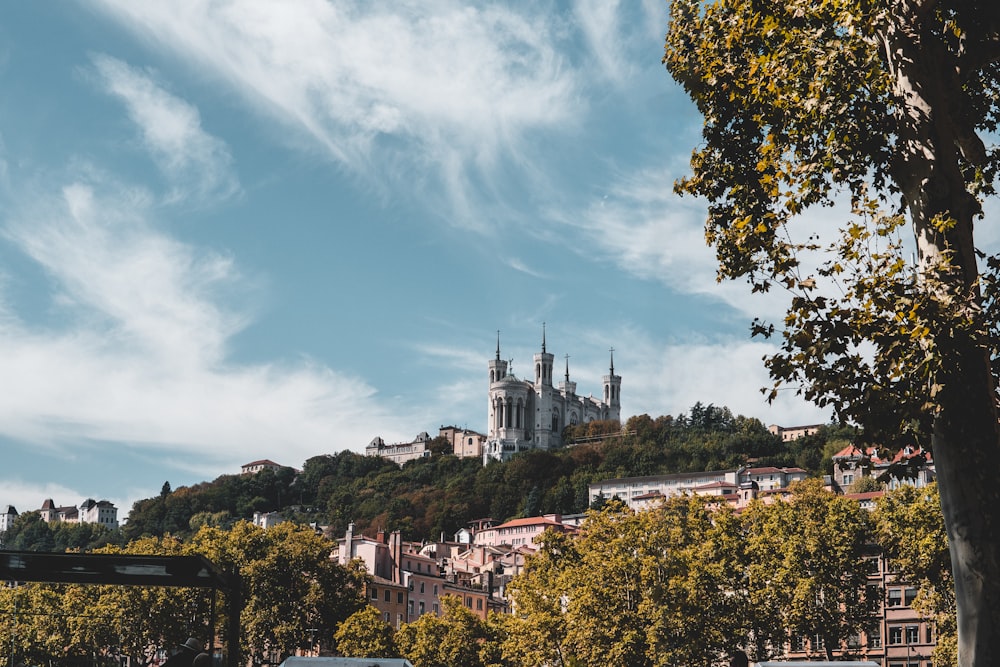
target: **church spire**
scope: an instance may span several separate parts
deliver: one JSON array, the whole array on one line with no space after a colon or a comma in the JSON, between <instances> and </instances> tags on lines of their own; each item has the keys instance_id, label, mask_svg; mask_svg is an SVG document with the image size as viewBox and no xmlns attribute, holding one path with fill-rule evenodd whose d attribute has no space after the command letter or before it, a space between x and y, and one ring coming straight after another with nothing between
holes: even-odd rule
<instances>
[{"instance_id":1,"label":"church spire","mask_svg":"<svg viewBox=\"0 0 1000 667\"><path fill-rule=\"evenodd\" d=\"M614 347L610 348L610 375L614 376L614 366L613 357Z\"/></svg>"},{"instance_id":2,"label":"church spire","mask_svg":"<svg viewBox=\"0 0 1000 667\"><path fill-rule=\"evenodd\" d=\"M542 349L542 353L546 353L546 339L545 326L545 322L543 322L543 332Z\"/></svg>"},{"instance_id":3,"label":"church spire","mask_svg":"<svg viewBox=\"0 0 1000 667\"><path fill-rule=\"evenodd\" d=\"M497 330L497 340L496 357L496 361L500 361L500 330Z\"/></svg>"},{"instance_id":4,"label":"church spire","mask_svg":"<svg viewBox=\"0 0 1000 667\"><path fill-rule=\"evenodd\" d=\"M565 374L565 379L567 383L570 381L569 373L568 364L569 355L567 353L565 356L566 363Z\"/></svg>"}]
</instances>

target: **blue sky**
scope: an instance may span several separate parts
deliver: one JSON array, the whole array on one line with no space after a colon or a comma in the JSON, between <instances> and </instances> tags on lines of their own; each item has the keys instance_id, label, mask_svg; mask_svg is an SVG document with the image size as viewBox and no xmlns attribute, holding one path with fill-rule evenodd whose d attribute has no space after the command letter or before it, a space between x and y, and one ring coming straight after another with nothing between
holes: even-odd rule
<instances>
[{"instance_id":1,"label":"blue sky","mask_svg":"<svg viewBox=\"0 0 1000 667\"><path fill-rule=\"evenodd\" d=\"M679 414L699 400L782 425L827 421L829 415L786 393L768 407L758 389L768 383L760 358L772 348L748 337L751 318L781 316L781 295L750 299L744 285L715 283L713 256L703 243L704 204L671 193L699 139L701 118L660 65L666 10L662 2L513 3L184 0L155 3L97 0L84 3L6 3L0 13L0 381L0 503L31 511L48 498L74 505L88 497L112 499L125 515L135 499L155 495L165 480L177 487L238 471L240 464L264 457L295 467L312 455L362 449L376 435L395 443L449 423L485 431L487 370L498 336L515 374L527 374L546 325L548 349L585 394L599 394L611 347L622 382L623 416Z\"/></svg>"}]
</instances>

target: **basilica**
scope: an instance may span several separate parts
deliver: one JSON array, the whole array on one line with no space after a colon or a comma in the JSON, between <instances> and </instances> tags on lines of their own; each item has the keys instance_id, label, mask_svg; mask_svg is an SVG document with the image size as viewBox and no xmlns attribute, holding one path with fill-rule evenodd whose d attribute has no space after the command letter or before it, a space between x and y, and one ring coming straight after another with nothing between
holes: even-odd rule
<instances>
[{"instance_id":1,"label":"basilica","mask_svg":"<svg viewBox=\"0 0 1000 667\"><path fill-rule=\"evenodd\" d=\"M487 438L483 450L484 464L492 459L506 460L516 453L530 449L551 449L562 445L562 430L567 426L585 423L596 420L620 420L620 395L621 377L615 374L612 349L609 373L603 376L603 401L590 396L584 397L576 395L576 383L569 380L568 358L564 380L553 386L553 368L554 356L546 350L544 327L541 351L534 354L534 380L520 379L508 370L508 362L501 359L499 337L497 343L496 357L489 362L489 398Z\"/></svg>"}]
</instances>

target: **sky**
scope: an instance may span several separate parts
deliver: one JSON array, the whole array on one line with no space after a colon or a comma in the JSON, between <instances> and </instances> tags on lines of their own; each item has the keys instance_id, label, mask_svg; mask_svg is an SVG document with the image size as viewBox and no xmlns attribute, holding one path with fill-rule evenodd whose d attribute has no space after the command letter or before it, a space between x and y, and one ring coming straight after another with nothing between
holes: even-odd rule
<instances>
[{"instance_id":1,"label":"sky","mask_svg":"<svg viewBox=\"0 0 1000 667\"><path fill-rule=\"evenodd\" d=\"M0 502L24 513L51 497L58 505L77 505L87 498L112 500L124 519L135 500L227 474L258 458L299 468L310 456L363 449L375 436L397 443L448 424L486 431L488 364L499 344L515 375L529 376L544 333L561 378L567 367L580 395L600 395L613 347L615 372L622 377L622 416L681 414L698 401L785 426L829 421L830 416L787 390L770 406L759 389L770 384L761 360L776 344L749 337L753 317L781 318L783 295L752 297L743 283L716 283L714 255L704 242L705 203L671 192L700 140L701 117L661 65L667 5L658 1L504 2L267 0L90 0L59 3L5 3L0 13Z\"/></svg>"}]
</instances>

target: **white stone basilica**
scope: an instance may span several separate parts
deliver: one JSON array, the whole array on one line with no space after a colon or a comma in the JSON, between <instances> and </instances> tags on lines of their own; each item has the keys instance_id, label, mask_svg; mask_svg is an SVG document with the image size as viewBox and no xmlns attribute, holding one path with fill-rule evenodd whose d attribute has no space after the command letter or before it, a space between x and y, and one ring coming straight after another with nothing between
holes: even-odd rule
<instances>
[{"instance_id":1,"label":"white stone basilica","mask_svg":"<svg viewBox=\"0 0 1000 667\"><path fill-rule=\"evenodd\" d=\"M566 365L565 378L556 389L553 385L553 355L546 351L544 326L541 352L534 354L534 382L520 379L508 372L508 361L501 360L498 334L496 357L489 362L489 401L487 438L483 450L484 464L492 459L506 460L516 453L530 449L551 449L562 445L562 430L567 426L598 420L620 420L620 397L621 377L614 374L614 361L612 348L609 374L603 376L603 400L599 401L592 397L581 397L576 394L576 383L569 380L568 356Z\"/></svg>"}]
</instances>

